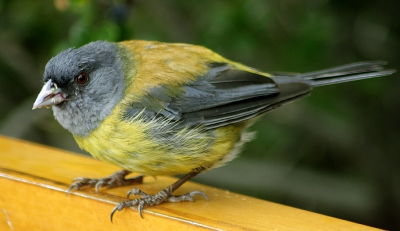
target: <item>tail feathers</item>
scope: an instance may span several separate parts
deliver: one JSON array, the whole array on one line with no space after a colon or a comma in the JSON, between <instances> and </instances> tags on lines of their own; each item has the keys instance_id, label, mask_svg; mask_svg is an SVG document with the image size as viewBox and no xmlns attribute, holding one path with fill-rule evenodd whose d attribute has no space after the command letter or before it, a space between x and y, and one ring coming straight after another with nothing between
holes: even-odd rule
<instances>
[{"instance_id":1,"label":"tail feathers","mask_svg":"<svg viewBox=\"0 0 400 231\"><path fill-rule=\"evenodd\" d=\"M358 80L364 79L384 76L392 74L397 70L385 70L383 65L387 65L385 61L368 61L366 62L360 62L341 66L337 67L314 72L312 72L301 74L295 76L296 78L301 79L310 83L313 87L327 85Z\"/></svg>"}]
</instances>

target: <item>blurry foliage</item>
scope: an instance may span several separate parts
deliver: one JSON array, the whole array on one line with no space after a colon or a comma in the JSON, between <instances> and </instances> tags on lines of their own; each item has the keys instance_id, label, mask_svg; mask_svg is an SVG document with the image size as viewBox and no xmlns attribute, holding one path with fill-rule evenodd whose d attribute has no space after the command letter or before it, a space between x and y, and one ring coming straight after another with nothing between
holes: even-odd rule
<instances>
[{"instance_id":1,"label":"blurry foliage","mask_svg":"<svg viewBox=\"0 0 400 231\"><path fill-rule=\"evenodd\" d=\"M21 0L2 0L0 7L0 133L82 153L77 147L70 134L61 128L53 118L51 110L31 110L31 106L41 86L41 78L46 62L63 49L80 46L94 40L120 41L130 39L140 39L192 43L206 46L228 58L265 71L305 72L362 60L387 60L390 68L400 69L400 16L397 11L400 7L400 2L393 0L384 1L328 0L301 1L289 0L275 1L249 0L216 1L212 0L192 1L98 0L94 1L74 0L37 1ZM201 175L196 180L207 184L314 211L386 229L400 229L400 113L400 79L395 75L387 77L314 89L313 96L274 111L264 116L251 130L258 130L258 138L249 144L240 157L227 166Z\"/></svg>"}]
</instances>

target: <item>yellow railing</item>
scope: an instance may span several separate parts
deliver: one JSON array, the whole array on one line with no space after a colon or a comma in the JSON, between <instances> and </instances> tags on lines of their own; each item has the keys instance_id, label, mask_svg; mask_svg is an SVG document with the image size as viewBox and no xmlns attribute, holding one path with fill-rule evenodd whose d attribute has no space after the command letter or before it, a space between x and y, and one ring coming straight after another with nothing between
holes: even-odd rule
<instances>
[{"instance_id":1,"label":"yellow railing","mask_svg":"<svg viewBox=\"0 0 400 231\"><path fill-rule=\"evenodd\" d=\"M131 230L202 230L206 229L217 230L377 230L374 228L302 210L190 182L183 185L176 193L183 193L195 190L200 190L204 192L211 198L208 202L200 196L195 198L195 202L175 203L166 203L153 207L144 209L142 220L135 209L126 209L114 215L114 223L110 222L109 216L111 211L117 203L126 199L125 194L131 187L124 187L106 190L96 193L91 188L78 192L74 191L66 197L66 191L72 179L80 176L93 177L104 177L119 169L114 166L83 156L23 141L8 138L0 136L0 230ZM146 178L144 184L136 186L147 193L154 193L171 184L176 179L169 177Z\"/></svg>"}]
</instances>

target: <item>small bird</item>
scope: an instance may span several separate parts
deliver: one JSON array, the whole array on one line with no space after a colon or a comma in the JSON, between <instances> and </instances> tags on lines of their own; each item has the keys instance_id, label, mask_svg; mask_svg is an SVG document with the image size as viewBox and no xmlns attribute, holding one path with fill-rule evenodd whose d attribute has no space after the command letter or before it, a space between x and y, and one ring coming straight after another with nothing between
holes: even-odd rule
<instances>
[{"instance_id":1,"label":"small bird","mask_svg":"<svg viewBox=\"0 0 400 231\"><path fill-rule=\"evenodd\" d=\"M186 174L170 186L154 195L149 195L138 189L128 190L128 200L130 195L137 195L141 197L119 203L111 213L111 221L115 212L131 206L137 206L141 217L144 206L153 206L167 201L171 202L192 201L195 194L207 197L202 191L195 191L182 195L173 195L174 191L187 181L203 171L222 166L236 157L244 143L252 139L253 135L245 130L260 116L282 105L307 96L314 87L389 75L396 70L385 70L383 61L360 62L319 71L302 74L278 73L266 73L227 59L202 46L177 43L166 43L151 41L132 40L115 43L103 41L92 42L79 48L70 48L60 53L48 62L45 68L42 88L32 108L51 107L57 121L72 134L78 145L97 159L117 165L123 169L107 177L98 179L77 178L67 191L93 187L98 191L102 187L110 188L142 183L143 176ZM125 177L132 172L143 174L132 178Z\"/></svg>"}]
</instances>

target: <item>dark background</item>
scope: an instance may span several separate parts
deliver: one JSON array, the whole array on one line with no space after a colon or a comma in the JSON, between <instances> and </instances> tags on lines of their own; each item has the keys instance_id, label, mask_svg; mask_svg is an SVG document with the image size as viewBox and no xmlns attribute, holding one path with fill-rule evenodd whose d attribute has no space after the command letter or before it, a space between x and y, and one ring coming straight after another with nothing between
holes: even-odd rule
<instances>
[{"instance_id":1,"label":"dark background","mask_svg":"<svg viewBox=\"0 0 400 231\"><path fill-rule=\"evenodd\" d=\"M191 43L205 46L228 58L265 71L307 72L362 60L385 60L389 62L388 68L399 69L400 53L400 1L392 0L380 1L330 0L300 1L296 0L266 1L262 0L244 1L217 1L213 0L193 1L155 1L137 0L113 1L99 0L95 1L63 0L51 1L1 0L0 8L0 134L28 140L82 153L77 147L71 135L55 121L50 110L30 110L42 84L41 79L46 62L60 51L73 46L77 47L95 40L120 41L130 39L139 39ZM399 73L391 76L313 89L312 96L281 108L265 115L252 129L258 131L258 138L247 145L240 157L225 167L199 175L194 181L288 205L385 229L400 230L400 90Z\"/></svg>"}]
</instances>

